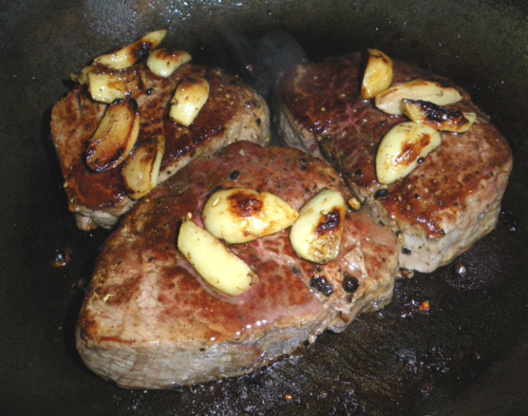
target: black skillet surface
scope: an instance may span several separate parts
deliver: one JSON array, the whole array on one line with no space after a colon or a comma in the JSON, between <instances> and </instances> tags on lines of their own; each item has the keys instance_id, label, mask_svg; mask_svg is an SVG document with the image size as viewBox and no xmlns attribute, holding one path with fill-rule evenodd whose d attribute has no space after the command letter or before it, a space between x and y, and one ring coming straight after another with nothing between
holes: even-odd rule
<instances>
[{"instance_id":1,"label":"black skillet surface","mask_svg":"<svg viewBox=\"0 0 528 416\"><path fill-rule=\"evenodd\" d=\"M528 146L524 133L528 130L528 7L524 0L412 1L221 1L23 1L0 1L0 187L1 262L0 293L0 412L5 415L226 415L238 414L303 415L357 414L380 415L528 415L528 311L526 189ZM405 59L450 77L469 90L475 102L492 117L512 145L515 157L514 170L504 201L504 211L497 229L452 264L434 273L398 283L392 305L378 313L363 316L341 335L326 333L314 344L252 375L171 391L127 391L101 380L85 368L75 352L73 337L75 320L95 256L107 233L77 231L67 210L59 169L49 136L50 106L67 92L69 74L79 70L95 56L157 28L170 29L168 44L188 49L199 60L213 63L242 74L266 95L272 70L304 53L311 59L376 46L395 58ZM418 306L429 300L430 312L421 313ZM68 265L54 267L65 256Z\"/></svg>"}]
</instances>

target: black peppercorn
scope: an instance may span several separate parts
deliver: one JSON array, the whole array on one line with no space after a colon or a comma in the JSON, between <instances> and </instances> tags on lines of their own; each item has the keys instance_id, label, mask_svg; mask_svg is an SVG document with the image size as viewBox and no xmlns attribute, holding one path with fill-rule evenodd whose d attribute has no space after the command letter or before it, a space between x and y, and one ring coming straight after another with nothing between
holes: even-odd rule
<instances>
[{"instance_id":1,"label":"black peppercorn","mask_svg":"<svg viewBox=\"0 0 528 416\"><path fill-rule=\"evenodd\" d=\"M310 286L322 293L322 294L326 296L330 296L333 292L333 286L327 282L327 281L323 276L319 275L317 275L312 278L310 282Z\"/></svg>"},{"instance_id":2,"label":"black peppercorn","mask_svg":"<svg viewBox=\"0 0 528 416\"><path fill-rule=\"evenodd\" d=\"M388 195L388 190L386 189L379 189L374 195L374 199L378 199L384 197Z\"/></svg>"},{"instance_id":3,"label":"black peppercorn","mask_svg":"<svg viewBox=\"0 0 528 416\"><path fill-rule=\"evenodd\" d=\"M237 170L235 170L231 172L229 176L229 179L233 180L237 180L239 178L240 174L241 173Z\"/></svg>"},{"instance_id":4,"label":"black peppercorn","mask_svg":"<svg viewBox=\"0 0 528 416\"><path fill-rule=\"evenodd\" d=\"M349 293L355 293L359 287L359 282L357 278L347 273L346 272L342 283L343 287L344 290Z\"/></svg>"}]
</instances>

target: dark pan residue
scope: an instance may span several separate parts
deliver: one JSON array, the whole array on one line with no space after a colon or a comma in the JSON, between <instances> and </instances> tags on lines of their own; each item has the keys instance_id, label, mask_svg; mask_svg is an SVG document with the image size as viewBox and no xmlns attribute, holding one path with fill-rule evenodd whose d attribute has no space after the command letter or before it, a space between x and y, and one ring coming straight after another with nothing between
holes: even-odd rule
<instances>
[{"instance_id":1,"label":"dark pan residue","mask_svg":"<svg viewBox=\"0 0 528 416\"><path fill-rule=\"evenodd\" d=\"M387 2L381 0L341 2L309 1L129 1L22 1L5 4L0 12L0 85L1 185L0 214L2 275L0 281L0 312L3 334L0 344L0 408L5 415L107 415L344 415L514 415L527 414L528 297L527 222L528 130L528 82L527 3L520 0L423 1L402 0ZM253 374L172 391L125 391L98 378L82 365L74 347L74 325L96 255L108 232L78 232L67 208L58 164L49 135L50 107L69 90L69 76L99 54L160 27L170 29L170 44L188 49L199 61L212 63L241 74L265 95L270 92L272 76L283 65L304 56L312 59L373 47L450 77L469 91L475 103L488 113L511 144L514 155L514 168L497 229L452 263L430 275L418 275L398 283L392 304L378 313L362 316L342 334L324 333L317 342Z\"/></svg>"}]
</instances>

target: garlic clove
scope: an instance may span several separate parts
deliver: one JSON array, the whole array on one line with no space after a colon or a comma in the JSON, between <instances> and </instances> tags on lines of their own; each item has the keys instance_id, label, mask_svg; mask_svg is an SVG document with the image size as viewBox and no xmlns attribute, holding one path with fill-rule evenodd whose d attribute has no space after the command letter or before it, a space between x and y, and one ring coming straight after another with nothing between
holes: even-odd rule
<instances>
[{"instance_id":1,"label":"garlic clove","mask_svg":"<svg viewBox=\"0 0 528 416\"><path fill-rule=\"evenodd\" d=\"M113 168L121 163L127 158L135 143L139 132L139 114L137 104L132 98L127 100L116 100L107 110L100 122L94 134L90 140L86 152L86 163L90 169L97 172L104 171Z\"/></svg>"},{"instance_id":2,"label":"garlic clove","mask_svg":"<svg viewBox=\"0 0 528 416\"><path fill-rule=\"evenodd\" d=\"M152 50L159 46L167 34L167 30L160 30L151 32L135 42L125 47L114 52L99 56L94 60L94 64L102 65L113 70L121 70L129 67L144 59L150 52Z\"/></svg>"},{"instance_id":3,"label":"garlic clove","mask_svg":"<svg viewBox=\"0 0 528 416\"><path fill-rule=\"evenodd\" d=\"M139 199L146 195L158 184L159 174L162 159L165 148L165 136L155 136L143 142L133 150L124 164L122 174L125 186L130 197L134 199Z\"/></svg>"},{"instance_id":4,"label":"garlic clove","mask_svg":"<svg viewBox=\"0 0 528 416\"><path fill-rule=\"evenodd\" d=\"M381 92L390 87L393 80L393 64L391 59L384 53L376 49L368 49L369 56L362 82L361 89L361 97L365 99L369 99L373 98Z\"/></svg>"},{"instance_id":5,"label":"garlic clove","mask_svg":"<svg viewBox=\"0 0 528 416\"><path fill-rule=\"evenodd\" d=\"M87 76L90 94L93 100L96 101L109 104L118 99L125 99L130 94L129 83L123 76L111 74L90 72Z\"/></svg>"},{"instance_id":6,"label":"garlic clove","mask_svg":"<svg viewBox=\"0 0 528 416\"><path fill-rule=\"evenodd\" d=\"M260 193L251 189L241 188L232 188L215 192L207 201L202 212L202 217L207 230L217 237L233 244L244 243L278 232L292 225L298 216L298 212L282 199L273 194L265 192Z\"/></svg>"},{"instance_id":7,"label":"garlic clove","mask_svg":"<svg viewBox=\"0 0 528 416\"><path fill-rule=\"evenodd\" d=\"M456 88L445 86L439 82L419 79L394 86L383 91L375 97L375 104L377 108L389 114L400 115L403 113L402 106L402 100L407 99L428 101L438 105L447 105L455 103L461 100L462 96Z\"/></svg>"},{"instance_id":8,"label":"garlic clove","mask_svg":"<svg viewBox=\"0 0 528 416\"><path fill-rule=\"evenodd\" d=\"M417 167L420 161L441 144L442 140L439 132L431 127L413 122L405 122L397 125L390 130L383 138L378 149L376 157L376 171L378 182L382 184L391 184L405 177Z\"/></svg>"},{"instance_id":9,"label":"garlic clove","mask_svg":"<svg viewBox=\"0 0 528 416\"><path fill-rule=\"evenodd\" d=\"M425 124L432 127L437 130L458 133L462 133L470 129L476 120L476 114L471 112L465 112L454 110L441 106L432 103L427 101L404 99L402 102L403 113L415 122Z\"/></svg>"},{"instance_id":10,"label":"garlic clove","mask_svg":"<svg viewBox=\"0 0 528 416\"><path fill-rule=\"evenodd\" d=\"M159 76L164 77L169 77L182 65L190 61L192 58L190 54L184 51L174 50L170 50L166 48L161 48L153 51L148 58L146 64L150 71Z\"/></svg>"},{"instance_id":11,"label":"garlic clove","mask_svg":"<svg viewBox=\"0 0 528 416\"><path fill-rule=\"evenodd\" d=\"M341 193L336 190L326 189L320 192L304 205L299 213L299 217L292 226L290 233L290 240L294 251L302 258L317 263L326 263L335 259L339 253L344 227L344 222L347 211L346 203Z\"/></svg>"},{"instance_id":12,"label":"garlic clove","mask_svg":"<svg viewBox=\"0 0 528 416\"><path fill-rule=\"evenodd\" d=\"M185 78L179 84L171 101L169 116L174 121L187 127L191 125L207 101L208 100L210 87L208 81L202 78Z\"/></svg>"},{"instance_id":13,"label":"garlic clove","mask_svg":"<svg viewBox=\"0 0 528 416\"><path fill-rule=\"evenodd\" d=\"M181 225L177 241L178 249L202 278L207 283L217 290L229 296L238 296L246 292L258 282L258 277L247 264L224 246L224 244L205 229L196 224L188 217Z\"/></svg>"}]
</instances>

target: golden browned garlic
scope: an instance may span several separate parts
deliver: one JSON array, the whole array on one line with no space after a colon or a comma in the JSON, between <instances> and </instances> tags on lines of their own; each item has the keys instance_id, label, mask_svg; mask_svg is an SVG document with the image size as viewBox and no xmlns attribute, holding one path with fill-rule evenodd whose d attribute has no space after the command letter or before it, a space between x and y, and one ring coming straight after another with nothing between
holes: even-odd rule
<instances>
[{"instance_id":1,"label":"golden browned garlic","mask_svg":"<svg viewBox=\"0 0 528 416\"><path fill-rule=\"evenodd\" d=\"M428 101L404 99L402 102L403 113L415 122L427 125L437 130L458 133L463 133L470 129L476 120L476 114L472 112L463 112L436 105Z\"/></svg>"},{"instance_id":2,"label":"golden browned garlic","mask_svg":"<svg viewBox=\"0 0 528 416\"><path fill-rule=\"evenodd\" d=\"M297 211L276 195L265 192L260 193L251 189L241 188L232 188L215 192L208 200L203 209L202 216L206 229L217 237L233 244L249 242L261 237L275 233L291 226L298 216Z\"/></svg>"},{"instance_id":3,"label":"golden browned garlic","mask_svg":"<svg viewBox=\"0 0 528 416\"><path fill-rule=\"evenodd\" d=\"M137 87L137 81L133 75L134 74L113 74L93 72L89 72L87 76L90 94L93 100L96 101L109 104L118 99L124 99L129 96L133 88Z\"/></svg>"},{"instance_id":4,"label":"golden browned garlic","mask_svg":"<svg viewBox=\"0 0 528 416\"><path fill-rule=\"evenodd\" d=\"M438 105L447 105L455 103L463 99L460 93L456 88L444 86L440 82L418 79L391 87L378 94L375 98L375 104L377 108L387 113L400 116L403 112L402 105L402 99L407 99L428 101Z\"/></svg>"},{"instance_id":5,"label":"golden browned garlic","mask_svg":"<svg viewBox=\"0 0 528 416\"><path fill-rule=\"evenodd\" d=\"M441 144L441 137L439 132L431 127L413 122L405 122L396 125L384 136L380 144L376 157L376 172L378 182L382 184L391 184L405 177L417 167L420 161Z\"/></svg>"},{"instance_id":6,"label":"golden browned garlic","mask_svg":"<svg viewBox=\"0 0 528 416\"><path fill-rule=\"evenodd\" d=\"M86 152L86 162L89 168L94 171L104 171L112 168L120 164L127 158L135 143L139 133L139 114L137 104L132 98L127 100L118 100L108 107L95 132L88 144Z\"/></svg>"},{"instance_id":7,"label":"golden browned garlic","mask_svg":"<svg viewBox=\"0 0 528 416\"><path fill-rule=\"evenodd\" d=\"M187 127L191 125L207 101L208 100L210 87L208 81L202 78L185 78L179 84L171 101L170 111L169 115L172 120Z\"/></svg>"},{"instance_id":8,"label":"golden browned garlic","mask_svg":"<svg viewBox=\"0 0 528 416\"><path fill-rule=\"evenodd\" d=\"M151 51L159 46L167 34L167 30L160 30L151 32L135 42L114 52L99 56L94 60L94 64L102 65L113 70L121 70L130 67L148 56Z\"/></svg>"},{"instance_id":9,"label":"golden browned garlic","mask_svg":"<svg viewBox=\"0 0 528 416\"><path fill-rule=\"evenodd\" d=\"M293 225L290 231L290 239L292 246L297 254L302 258L317 263L326 263L335 259L339 253L344 227L344 222L347 210L346 203L341 193L336 190L325 189L320 192L304 205L299 213L299 217Z\"/></svg>"},{"instance_id":10,"label":"golden browned garlic","mask_svg":"<svg viewBox=\"0 0 528 416\"><path fill-rule=\"evenodd\" d=\"M164 77L169 77L182 65L190 61L192 58L190 54L184 51L176 50L170 50L166 48L161 48L153 51L149 56L146 62L146 64L150 71L159 76Z\"/></svg>"},{"instance_id":11,"label":"golden browned garlic","mask_svg":"<svg viewBox=\"0 0 528 416\"><path fill-rule=\"evenodd\" d=\"M376 49L368 49L369 56L362 82L361 89L361 97L365 99L369 99L373 98L385 89L389 88L393 80L393 64L391 59L384 53Z\"/></svg>"},{"instance_id":12,"label":"golden browned garlic","mask_svg":"<svg viewBox=\"0 0 528 416\"><path fill-rule=\"evenodd\" d=\"M217 290L229 296L239 296L246 292L258 282L258 277L247 264L227 248L224 244L205 229L195 223L188 217L183 222L180 228L177 243L178 249L202 278L207 283Z\"/></svg>"},{"instance_id":13,"label":"golden browned garlic","mask_svg":"<svg viewBox=\"0 0 528 416\"><path fill-rule=\"evenodd\" d=\"M141 198L150 192L158 183L160 167L165 147L165 137L160 135L144 141L131 152L123 167L122 174L125 186L130 197L134 199Z\"/></svg>"}]
</instances>

